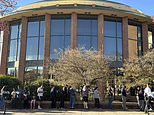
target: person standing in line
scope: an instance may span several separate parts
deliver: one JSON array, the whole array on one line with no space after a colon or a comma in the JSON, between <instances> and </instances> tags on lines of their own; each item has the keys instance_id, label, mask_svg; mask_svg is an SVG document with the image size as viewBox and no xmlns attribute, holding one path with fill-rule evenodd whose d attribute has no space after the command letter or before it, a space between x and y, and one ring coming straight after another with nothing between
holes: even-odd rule
<instances>
[{"instance_id":1,"label":"person standing in line","mask_svg":"<svg viewBox=\"0 0 154 115\"><path fill-rule=\"evenodd\" d=\"M35 109L36 103L36 97L34 92L32 92L30 104L30 107L31 109Z\"/></svg>"},{"instance_id":2,"label":"person standing in line","mask_svg":"<svg viewBox=\"0 0 154 115\"><path fill-rule=\"evenodd\" d=\"M41 101L43 101L43 93L44 93L43 89L43 85L42 84L39 88L38 86L37 93L38 105L38 109L42 109L41 106Z\"/></svg>"},{"instance_id":3,"label":"person standing in line","mask_svg":"<svg viewBox=\"0 0 154 115\"><path fill-rule=\"evenodd\" d=\"M113 97L113 92L112 87L109 87L108 92L108 108L111 109L112 109L112 105Z\"/></svg>"},{"instance_id":4,"label":"person standing in line","mask_svg":"<svg viewBox=\"0 0 154 115\"><path fill-rule=\"evenodd\" d=\"M140 88L139 85L136 89L135 93L136 95L137 103L140 108L139 97Z\"/></svg>"},{"instance_id":5,"label":"person standing in line","mask_svg":"<svg viewBox=\"0 0 154 115\"><path fill-rule=\"evenodd\" d=\"M149 100L149 97L147 93L144 94L145 105L144 112L147 113L148 113Z\"/></svg>"},{"instance_id":6,"label":"person standing in line","mask_svg":"<svg viewBox=\"0 0 154 115\"><path fill-rule=\"evenodd\" d=\"M76 94L75 90L71 85L69 89L70 101L70 108L73 109L75 108L75 98Z\"/></svg>"},{"instance_id":7,"label":"person standing in line","mask_svg":"<svg viewBox=\"0 0 154 115\"><path fill-rule=\"evenodd\" d=\"M11 100L12 108L16 109L16 105L17 97L16 99L17 96L15 88L13 88L13 91L11 93Z\"/></svg>"},{"instance_id":8,"label":"person standing in line","mask_svg":"<svg viewBox=\"0 0 154 115\"><path fill-rule=\"evenodd\" d=\"M86 85L85 85L82 90L82 96L84 109L88 109L88 90Z\"/></svg>"},{"instance_id":9,"label":"person standing in line","mask_svg":"<svg viewBox=\"0 0 154 115\"><path fill-rule=\"evenodd\" d=\"M100 108L100 98L98 90L98 87L95 87L93 96L95 101L95 106L96 108Z\"/></svg>"},{"instance_id":10,"label":"person standing in line","mask_svg":"<svg viewBox=\"0 0 154 115\"><path fill-rule=\"evenodd\" d=\"M122 106L123 110L127 110L126 103L126 98L127 94L126 91L126 87L125 85L122 89Z\"/></svg>"},{"instance_id":11,"label":"person standing in line","mask_svg":"<svg viewBox=\"0 0 154 115\"><path fill-rule=\"evenodd\" d=\"M139 95L139 105L140 111L144 111L144 91L141 89L139 92L138 97Z\"/></svg>"},{"instance_id":12,"label":"person standing in line","mask_svg":"<svg viewBox=\"0 0 154 115\"><path fill-rule=\"evenodd\" d=\"M5 84L1 89L1 93L0 91L1 95L2 96L4 97L5 88Z\"/></svg>"},{"instance_id":13,"label":"person standing in line","mask_svg":"<svg viewBox=\"0 0 154 115\"><path fill-rule=\"evenodd\" d=\"M149 84L147 84L146 88L144 90L144 96L146 93L149 97L151 94L151 90L149 86Z\"/></svg>"},{"instance_id":14,"label":"person standing in line","mask_svg":"<svg viewBox=\"0 0 154 115\"><path fill-rule=\"evenodd\" d=\"M66 93L67 93L65 89L65 87L63 87L60 91L60 108L64 108L65 104L64 103L66 99Z\"/></svg>"},{"instance_id":15,"label":"person standing in line","mask_svg":"<svg viewBox=\"0 0 154 115\"><path fill-rule=\"evenodd\" d=\"M56 101L57 90L55 86L53 85L50 92L51 96L51 108L56 108L56 103L57 99Z\"/></svg>"}]
</instances>

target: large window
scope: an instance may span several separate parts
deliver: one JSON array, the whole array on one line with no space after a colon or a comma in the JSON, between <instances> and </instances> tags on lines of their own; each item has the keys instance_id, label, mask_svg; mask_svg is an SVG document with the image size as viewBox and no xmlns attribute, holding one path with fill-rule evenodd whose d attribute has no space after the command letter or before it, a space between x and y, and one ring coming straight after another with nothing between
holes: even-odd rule
<instances>
[{"instance_id":1,"label":"large window","mask_svg":"<svg viewBox=\"0 0 154 115\"><path fill-rule=\"evenodd\" d=\"M106 17L104 19L104 55L105 59L109 61L110 63L111 61L111 66L115 67L119 67L122 66L122 24L121 19L118 18Z\"/></svg>"},{"instance_id":2,"label":"large window","mask_svg":"<svg viewBox=\"0 0 154 115\"><path fill-rule=\"evenodd\" d=\"M95 50L99 49L98 48L98 23L97 16L88 16L78 15L77 28L77 47L80 48L84 48L88 50L90 49Z\"/></svg>"},{"instance_id":3,"label":"large window","mask_svg":"<svg viewBox=\"0 0 154 115\"><path fill-rule=\"evenodd\" d=\"M50 47L50 59L58 59L59 57L60 52L66 50L64 49L70 48L70 40L71 24L71 17L68 15L69 16L65 15L60 15L62 16L56 15L52 15L51 20L51 32Z\"/></svg>"},{"instance_id":4,"label":"large window","mask_svg":"<svg viewBox=\"0 0 154 115\"><path fill-rule=\"evenodd\" d=\"M142 56L143 54L143 50L142 39L141 26L140 24L136 22L136 23L133 21L129 21L128 30L128 46L129 58L130 60L135 58L139 56Z\"/></svg>"},{"instance_id":5,"label":"large window","mask_svg":"<svg viewBox=\"0 0 154 115\"><path fill-rule=\"evenodd\" d=\"M10 75L15 76L17 75L18 67L20 52L20 35L21 27L20 22L12 22L10 26L10 33L9 46L9 50L8 61L8 65L7 74Z\"/></svg>"},{"instance_id":6,"label":"large window","mask_svg":"<svg viewBox=\"0 0 154 115\"><path fill-rule=\"evenodd\" d=\"M1 64L2 52L3 40L3 31L0 31L0 66Z\"/></svg>"},{"instance_id":7,"label":"large window","mask_svg":"<svg viewBox=\"0 0 154 115\"><path fill-rule=\"evenodd\" d=\"M29 71L30 70L26 68L36 68L37 71L40 69L38 68L43 66L44 54L44 36L45 24L44 17L37 17L35 18L29 18L28 23L27 37L27 41L26 58L26 66L25 71Z\"/></svg>"}]
</instances>

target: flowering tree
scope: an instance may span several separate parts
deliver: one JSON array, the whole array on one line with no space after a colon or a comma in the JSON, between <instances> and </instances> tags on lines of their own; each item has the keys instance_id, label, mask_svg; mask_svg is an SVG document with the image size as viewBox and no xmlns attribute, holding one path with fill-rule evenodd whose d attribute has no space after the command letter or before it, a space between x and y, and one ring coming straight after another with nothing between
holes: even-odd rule
<instances>
[{"instance_id":1,"label":"flowering tree","mask_svg":"<svg viewBox=\"0 0 154 115\"><path fill-rule=\"evenodd\" d=\"M17 4L16 0L0 0L0 15L3 15L9 12L14 8L15 8L16 4Z\"/></svg>"},{"instance_id":2,"label":"flowering tree","mask_svg":"<svg viewBox=\"0 0 154 115\"><path fill-rule=\"evenodd\" d=\"M17 3L16 0L0 0L0 16L2 16L8 13L14 9ZM7 22L5 21L0 21L0 30L7 30L8 29L7 26Z\"/></svg>"},{"instance_id":3,"label":"flowering tree","mask_svg":"<svg viewBox=\"0 0 154 115\"><path fill-rule=\"evenodd\" d=\"M125 77L124 76L123 80L127 81L128 84L133 85L131 84L138 85L145 84L149 82L149 81L153 81L154 79L154 49L150 51L142 57L136 59L130 62L126 62L124 65L124 69Z\"/></svg>"},{"instance_id":4,"label":"flowering tree","mask_svg":"<svg viewBox=\"0 0 154 115\"><path fill-rule=\"evenodd\" d=\"M68 84L76 86L82 85L87 84L85 85L89 85L94 81L96 81L102 79L105 81L108 77L110 72L108 65L108 63L103 60L101 56L101 55L98 54L98 52L76 49L75 50L71 49L72 50L68 50L62 53L59 60L51 67L50 72L52 74L55 76L54 80L61 84Z\"/></svg>"}]
</instances>

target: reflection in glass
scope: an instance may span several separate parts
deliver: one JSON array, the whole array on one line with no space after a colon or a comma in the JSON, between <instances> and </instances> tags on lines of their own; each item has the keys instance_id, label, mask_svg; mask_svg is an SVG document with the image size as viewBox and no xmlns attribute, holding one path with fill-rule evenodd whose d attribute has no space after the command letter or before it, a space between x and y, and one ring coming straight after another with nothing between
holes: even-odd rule
<instances>
[{"instance_id":1,"label":"reflection in glass","mask_svg":"<svg viewBox=\"0 0 154 115\"><path fill-rule=\"evenodd\" d=\"M26 60L37 60L38 48L38 38L36 37L34 38L28 38L27 41L27 45L26 56Z\"/></svg>"},{"instance_id":2,"label":"reflection in glass","mask_svg":"<svg viewBox=\"0 0 154 115\"><path fill-rule=\"evenodd\" d=\"M39 17L35 18L29 18L28 26L27 37L27 46L26 53L25 72L28 71L37 69L36 70L36 72L38 72L38 68L36 67L41 66L43 66L44 54L44 40L45 24L44 17Z\"/></svg>"},{"instance_id":3,"label":"reflection in glass","mask_svg":"<svg viewBox=\"0 0 154 115\"><path fill-rule=\"evenodd\" d=\"M111 38L107 37L104 37L104 55L107 60L116 61L116 39Z\"/></svg>"},{"instance_id":4,"label":"reflection in glass","mask_svg":"<svg viewBox=\"0 0 154 115\"><path fill-rule=\"evenodd\" d=\"M2 52L3 40L3 31L0 31L0 64L1 66L1 62Z\"/></svg>"},{"instance_id":5,"label":"reflection in glass","mask_svg":"<svg viewBox=\"0 0 154 115\"><path fill-rule=\"evenodd\" d=\"M50 46L50 59L58 59L60 55L60 53L64 51L66 48L70 48L70 38L71 24L71 20L70 18L72 17L68 16L60 16L56 15L52 17L51 20L51 31Z\"/></svg>"},{"instance_id":6,"label":"reflection in glass","mask_svg":"<svg viewBox=\"0 0 154 115\"><path fill-rule=\"evenodd\" d=\"M87 50L91 49L92 50L97 50L98 48L98 24L97 17L93 16L89 16L89 18L86 17L82 15L80 15L78 16L77 29L77 47L80 48L85 48Z\"/></svg>"},{"instance_id":7,"label":"reflection in glass","mask_svg":"<svg viewBox=\"0 0 154 115\"><path fill-rule=\"evenodd\" d=\"M141 26L140 25L136 25L129 23L128 27L128 31L129 45L128 43L129 47L128 45L129 50L128 48L129 55L129 59L131 60L137 57L138 56L142 56L143 54L143 48L142 41Z\"/></svg>"},{"instance_id":8,"label":"reflection in glass","mask_svg":"<svg viewBox=\"0 0 154 115\"><path fill-rule=\"evenodd\" d=\"M117 68L117 67L121 67L122 65L123 58L122 55L122 24L121 19L117 18L105 17L104 20L105 20L104 23L104 55L105 59L109 61L111 66Z\"/></svg>"},{"instance_id":9,"label":"reflection in glass","mask_svg":"<svg viewBox=\"0 0 154 115\"><path fill-rule=\"evenodd\" d=\"M15 68L8 68L7 70L7 74L11 76L16 76L17 74L17 72Z\"/></svg>"},{"instance_id":10,"label":"reflection in glass","mask_svg":"<svg viewBox=\"0 0 154 115\"><path fill-rule=\"evenodd\" d=\"M21 26L20 22L14 22L16 23L11 23L10 26L10 33L9 44L9 48L8 48L9 50L7 67L8 67L7 72L10 76L11 75L16 76L17 74L18 69L18 65L20 53L20 38Z\"/></svg>"},{"instance_id":11,"label":"reflection in glass","mask_svg":"<svg viewBox=\"0 0 154 115\"><path fill-rule=\"evenodd\" d=\"M35 21L37 22L28 22L28 35L27 33L28 37L31 36L38 36L39 34L39 21Z\"/></svg>"}]
</instances>

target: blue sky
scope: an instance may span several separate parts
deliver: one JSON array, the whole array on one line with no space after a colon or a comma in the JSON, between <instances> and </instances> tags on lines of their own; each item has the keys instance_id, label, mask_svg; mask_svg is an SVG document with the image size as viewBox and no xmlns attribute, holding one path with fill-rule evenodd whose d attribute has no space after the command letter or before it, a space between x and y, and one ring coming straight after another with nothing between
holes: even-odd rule
<instances>
[{"instance_id":1,"label":"blue sky","mask_svg":"<svg viewBox=\"0 0 154 115\"><path fill-rule=\"evenodd\" d=\"M145 14L150 16L154 16L154 0L109 0L112 1L121 3L126 4L141 11ZM39 0L17 0L18 4L17 2L17 7L20 7L34 2L41 1Z\"/></svg>"}]
</instances>

